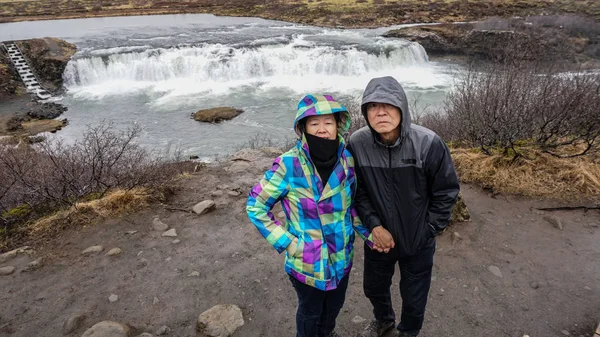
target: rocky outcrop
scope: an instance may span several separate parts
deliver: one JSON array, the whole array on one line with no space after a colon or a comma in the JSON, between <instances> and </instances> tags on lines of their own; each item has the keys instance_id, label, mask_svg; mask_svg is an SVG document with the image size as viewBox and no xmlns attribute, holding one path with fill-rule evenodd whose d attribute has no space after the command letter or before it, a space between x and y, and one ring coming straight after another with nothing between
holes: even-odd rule
<instances>
[{"instance_id":1,"label":"rocky outcrop","mask_svg":"<svg viewBox=\"0 0 600 337\"><path fill-rule=\"evenodd\" d=\"M571 36L564 30L553 28L530 27L523 22L505 21L503 29L488 27L484 24L446 24L410 27L390 31L383 36L401 38L421 44L430 56L466 56L472 58L495 61L502 61L507 59L536 60L547 61L554 60L584 62L590 59L585 50L591 41Z\"/></svg>"},{"instance_id":2,"label":"rocky outcrop","mask_svg":"<svg viewBox=\"0 0 600 337\"><path fill-rule=\"evenodd\" d=\"M4 49L0 49L0 100L6 99L6 98L17 95L20 92L24 92L25 88L20 81L20 80L13 65L10 61Z\"/></svg>"},{"instance_id":3,"label":"rocky outcrop","mask_svg":"<svg viewBox=\"0 0 600 337\"><path fill-rule=\"evenodd\" d=\"M204 109L192 114L192 118L197 121L213 123L218 123L225 120L229 120L234 118L243 113L243 110L237 109L230 107L217 107L219 108Z\"/></svg>"},{"instance_id":4,"label":"rocky outcrop","mask_svg":"<svg viewBox=\"0 0 600 337\"><path fill-rule=\"evenodd\" d=\"M76 46L61 39L46 37L48 38L26 40L17 42L17 44L33 69L41 83L43 87L51 91L58 91L62 86L62 76L67 64L76 51Z\"/></svg>"}]
</instances>

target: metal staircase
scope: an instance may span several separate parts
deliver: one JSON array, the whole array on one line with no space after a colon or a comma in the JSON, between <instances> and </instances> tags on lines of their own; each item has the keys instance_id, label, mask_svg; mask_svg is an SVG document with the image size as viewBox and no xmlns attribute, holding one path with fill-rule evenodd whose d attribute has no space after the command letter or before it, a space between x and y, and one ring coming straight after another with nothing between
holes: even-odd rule
<instances>
[{"instance_id":1,"label":"metal staircase","mask_svg":"<svg viewBox=\"0 0 600 337\"><path fill-rule=\"evenodd\" d=\"M42 87L22 53L15 42L7 42L3 44L7 51L10 59L13 63L18 73L28 92L34 93L41 101L52 97L50 92Z\"/></svg>"}]
</instances>

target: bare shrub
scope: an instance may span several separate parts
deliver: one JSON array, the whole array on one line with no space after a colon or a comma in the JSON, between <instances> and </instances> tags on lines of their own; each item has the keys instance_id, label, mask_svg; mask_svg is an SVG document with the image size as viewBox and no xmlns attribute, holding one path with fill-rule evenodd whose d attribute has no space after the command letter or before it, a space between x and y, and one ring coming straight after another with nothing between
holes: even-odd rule
<instances>
[{"instance_id":1,"label":"bare shrub","mask_svg":"<svg viewBox=\"0 0 600 337\"><path fill-rule=\"evenodd\" d=\"M296 141L296 137L287 137L282 141L275 140L272 136L266 133L257 133L245 142L235 147L235 151L239 151L245 149L261 150L267 148L280 150L282 152L286 151L290 149L295 145Z\"/></svg>"},{"instance_id":2,"label":"bare shrub","mask_svg":"<svg viewBox=\"0 0 600 337\"><path fill-rule=\"evenodd\" d=\"M344 101L344 105L348 111L351 119L351 125L349 129L345 135L346 139L355 132L361 128L367 125L367 122L362 114L361 107L361 97L355 97L345 102Z\"/></svg>"},{"instance_id":3,"label":"bare shrub","mask_svg":"<svg viewBox=\"0 0 600 337\"><path fill-rule=\"evenodd\" d=\"M81 200L99 199L111 191L119 189L127 191L136 188L157 188L175 175L187 170L187 165L177 163L179 158L158 157L133 142L142 129L134 127L122 132L114 131L114 127L111 123L89 128L81 139L72 144L67 144L59 140L45 141L32 147L27 145L0 145L0 223L6 231L12 225L26 220L31 216L40 215L60 208L76 206ZM26 208L29 212L16 214L13 210Z\"/></svg>"},{"instance_id":4,"label":"bare shrub","mask_svg":"<svg viewBox=\"0 0 600 337\"><path fill-rule=\"evenodd\" d=\"M600 104L600 73L564 73L555 68L547 68L525 63L492 64L484 69L469 68L460 78L448 96L445 114L429 114L424 124L440 134L448 141L465 141L472 146L480 148L484 153L491 154L492 149L503 149L505 153L520 156L519 147L528 144L538 145L543 151L556 156L576 156L583 155L598 147L600 140L600 116L597 112L597 108Z\"/></svg>"}]
</instances>

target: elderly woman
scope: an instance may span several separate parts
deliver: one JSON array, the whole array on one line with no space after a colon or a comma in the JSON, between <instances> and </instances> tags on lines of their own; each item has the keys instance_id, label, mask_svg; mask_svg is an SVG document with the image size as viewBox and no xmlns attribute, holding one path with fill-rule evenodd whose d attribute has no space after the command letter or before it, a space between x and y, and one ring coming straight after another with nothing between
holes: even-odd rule
<instances>
[{"instance_id":1,"label":"elderly woman","mask_svg":"<svg viewBox=\"0 0 600 337\"><path fill-rule=\"evenodd\" d=\"M250 192L246 208L249 217L260 233L279 253L286 251L285 269L296 291L299 303L296 316L296 337L331 337L340 336L334 331L336 319L343 305L354 253L354 230L373 247L368 230L362 226L353 206L353 197L356 187L353 157L347 149L342 134L351 125L350 116L346 109L330 96L307 95L299 102L294 127L299 137L295 147L275 159L273 166ZM272 215L272 208L280 200L286 217L285 223L281 223Z\"/></svg>"}]
</instances>

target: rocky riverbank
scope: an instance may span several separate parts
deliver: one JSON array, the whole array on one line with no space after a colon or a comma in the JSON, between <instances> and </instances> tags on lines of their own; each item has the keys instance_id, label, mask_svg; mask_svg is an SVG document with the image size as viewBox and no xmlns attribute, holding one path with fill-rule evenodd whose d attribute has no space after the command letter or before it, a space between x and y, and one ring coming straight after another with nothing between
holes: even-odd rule
<instances>
[{"instance_id":1,"label":"rocky riverbank","mask_svg":"<svg viewBox=\"0 0 600 337\"><path fill-rule=\"evenodd\" d=\"M13 65L10 61L5 50L0 50L0 136L30 136L44 132L53 132L59 130L67 124L65 120L56 120L67 108L57 103L40 103L30 94L26 90ZM76 51L76 47L66 41L54 38L44 38L19 41L17 43L35 74L44 88L54 93L61 92L63 83L62 75L67 64Z\"/></svg>"}]
</instances>

